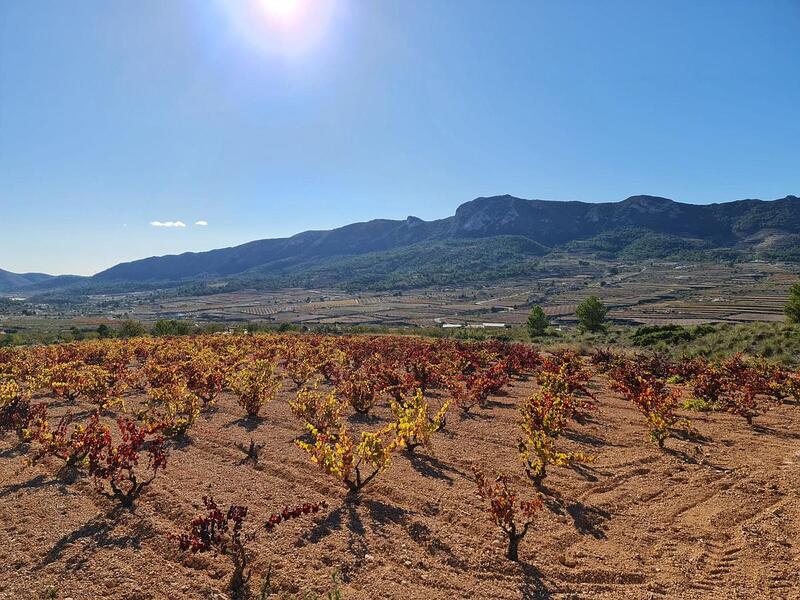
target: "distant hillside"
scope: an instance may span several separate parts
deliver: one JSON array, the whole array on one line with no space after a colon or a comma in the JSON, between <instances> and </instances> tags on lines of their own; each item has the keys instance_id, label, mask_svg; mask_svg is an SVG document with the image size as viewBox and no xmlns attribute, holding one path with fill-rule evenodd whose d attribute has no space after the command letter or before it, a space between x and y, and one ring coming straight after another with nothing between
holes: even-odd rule
<instances>
[{"instance_id":1,"label":"distant hillside","mask_svg":"<svg viewBox=\"0 0 800 600\"><path fill-rule=\"evenodd\" d=\"M54 276L40 273L32 273L18 274L0 269L0 292L11 292L32 284L40 283L52 278Z\"/></svg>"},{"instance_id":2,"label":"distant hillside","mask_svg":"<svg viewBox=\"0 0 800 600\"><path fill-rule=\"evenodd\" d=\"M123 281L174 281L202 276L227 276L241 273L257 267L264 273L273 265L280 269L296 264L306 264L310 261L338 256L351 256L389 250L432 239L447 237L446 226L447 220L428 222L412 217L402 221L380 220L354 224L328 231L308 231L289 238L260 240L234 247L204 252L149 258L121 264L95 275L93 279L100 282Z\"/></svg>"},{"instance_id":3,"label":"distant hillside","mask_svg":"<svg viewBox=\"0 0 800 600\"><path fill-rule=\"evenodd\" d=\"M800 199L794 196L772 201L744 200L708 205L686 204L655 196L634 196L616 203L597 203L527 200L506 195L472 200L458 207L453 216L429 222L412 216L404 220L376 220L325 231L307 231L288 238L259 240L238 246L204 252L148 258L117 265L86 280L39 282L37 287L53 289L64 288L82 292L205 286L209 283L228 283L224 288L213 286L206 289L232 289L249 286L326 285L353 288L388 289L440 284L456 284L531 274L536 268L536 258L554 253L629 261L670 258L677 260L732 260L760 258L800 261Z\"/></svg>"},{"instance_id":4,"label":"distant hillside","mask_svg":"<svg viewBox=\"0 0 800 600\"><path fill-rule=\"evenodd\" d=\"M356 256L337 256L300 263L287 261L282 264L271 263L267 269L256 268L240 275L225 278L225 291L245 288L336 287L352 290L399 290L439 285L462 285L492 280L536 274L539 267L537 259L547 253L548 249L533 241L520 236L495 236L490 238L425 241L395 249ZM180 288L183 294L212 293L220 288L209 287L205 281L195 282Z\"/></svg>"},{"instance_id":5,"label":"distant hillside","mask_svg":"<svg viewBox=\"0 0 800 600\"><path fill-rule=\"evenodd\" d=\"M769 236L773 246L780 247L780 239L800 235L800 199L793 196L774 201L746 200L710 205L693 205L651 196L634 196L617 203L595 203L528 200L508 196L475 199L460 206L452 217L429 222L413 217L402 220L378 220L354 224L328 231L308 231L289 238L254 241L240 246L204 252L149 258L119 265L98 274L92 279L103 282L122 281L136 282L185 280L196 277L222 277L240 274L257 268L262 275L297 265L306 265L339 256L357 256L398 249L423 242L506 236L520 236L550 248L563 246L614 232L631 237L632 242L646 234L659 234L673 240L694 240L686 247L719 248L758 247Z\"/></svg>"}]
</instances>

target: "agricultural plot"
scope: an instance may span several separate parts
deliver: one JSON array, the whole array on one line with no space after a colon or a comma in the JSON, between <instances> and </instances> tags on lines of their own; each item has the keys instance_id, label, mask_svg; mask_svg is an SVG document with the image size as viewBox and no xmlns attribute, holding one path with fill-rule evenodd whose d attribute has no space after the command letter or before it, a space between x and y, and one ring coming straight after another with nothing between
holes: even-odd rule
<instances>
[{"instance_id":1,"label":"agricultural plot","mask_svg":"<svg viewBox=\"0 0 800 600\"><path fill-rule=\"evenodd\" d=\"M388 326L433 326L448 323L467 325L496 322L511 326L524 324L530 304L540 304L556 323L573 324L575 306L590 294L599 295L610 308L609 317L622 323L643 324L772 321L781 320L788 289L796 276L788 267L759 263L728 265L650 263L646 265L596 265L560 272L557 277L515 281L475 288L429 289L382 295L354 294L332 290L294 290L263 294L249 293L228 294L208 306L205 299L186 299L179 305L164 305L163 309L140 315L144 320L178 316L225 320L263 320L309 324L364 324ZM612 268L619 274L608 274Z\"/></svg>"},{"instance_id":2,"label":"agricultural plot","mask_svg":"<svg viewBox=\"0 0 800 600\"><path fill-rule=\"evenodd\" d=\"M273 335L150 339L85 343L3 351L0 358L0 547L9 571L0 583L0 598L208 598L281 597L338 590L342 598L790 598L799 585L800 506L796 482L800 473L800 374L762 360L734 357L718 364L699 360L673 362L657 355L623 356L600 350L585 359L569 352L542 355L526 345L404 338Z\"/></svg>"},{"instance_id":3,"label":"agricultural plot","mask_svg":"<svg viewBox=\"0 0 800 600\"><path fill-rule=\"evenodd\" d=\"M522 327L533 304L542 306L554 325L575 325L575 306L591 294L600 296L609 309L609 318L620 324L691 325L714 322L742 323L758 321L772 322L781 320L788 290L797 277L794 266L756 262L736 264L684 264L655 262L626 264L563 260L551 267L554 275L472 287L446 287L376 293L355 293L334 289L285 289L270 291L242 291L205 296L175 298L143 293L90 297L85 303L68 307L37 305L32 316L0 315L0 328L30 333L43 329L68 331L72 327L85 328L91 323L111 322L131 318L150 324L160 319L178 319L199 323L242 323L252 321L277 324L290 323L305 325L367 325L389 327L481 326L486 322Z\"/></svg>"},{"instance_id":4,"label":"agricultural plot","mask_svg":"<svg viewBox=\"0 0 800 600\"><path fill-rule=\"evenodd\" d=\"M620 322L636 324L682 324L686 325L713 322L781 321L789 287L797 277L784 267L762 263L746 263L733 266L717 265L680 265L655 263L635 273L603 280L603 285L590 286L582 290L558 294L549 300L557 302L551 308L553 316L575 317L569 310L591 293L599 295L610 308L609 317Z\"/></svg>"}]
</instances>

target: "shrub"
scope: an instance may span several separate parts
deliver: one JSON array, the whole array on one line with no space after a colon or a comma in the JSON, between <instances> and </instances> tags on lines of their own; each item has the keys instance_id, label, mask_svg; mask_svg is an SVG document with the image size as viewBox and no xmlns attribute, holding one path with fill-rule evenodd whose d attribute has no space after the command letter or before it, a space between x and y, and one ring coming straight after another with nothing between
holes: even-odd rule
<instances>
[{"instance_id":1,"label":"shrub","mask_svg":"<svg viewBox=\"0 0 800 600\"><path fill-rule=\"evenodd\" d=\"M148 401L146 410L141 416L147 422L151 429L158 429L169 437L179 438L184 436L200 414L198 397L190 391L184 382L178 381L157 387L148 389Z\"/></svg>"},{"instance_id":2,"label":"shrub","mask_svg":"<svg viewBox=\"0 0 800 600\"><path fill-rule=\"evenodd\" d=\"M211 405L216 397L223 389L226 377L226 369L222 360L215 352L208 348L201 348L191 357L186 366L186 383L189 389L202 400L204 407Z\"/></svg>"},{"instance_id":3,"label":"shrub","mask_svg":"<svg viewBox=\"0 0 800 600\"><path fill-rule=\"evenodd\" d=\"M725 392L718 403L718 407L730 413L744 417L751 426L753 418L766 411L767 407L759 396L769 392L768 383L764 376L739 354L735 354L720 365L724 376Z\"/></svg>"},{"instance_id":4,"label":"shrub","mask_svg":"<svg viewBox=\"0 0 800 600\"><path fill-rule=\"evenodd\" d=\"M7 431L14 431L21 442L28 441L35 435L35 431L46 418L47 409L45 404L31 404L28 394L12 379L0 380L0 432Z\"/></svg>"},{"instance_id":5,"label":"shrub","mask_svg":"<svg viewBox=\"0 0 800 600\"><path fill-rule=\"evenodd\" d=\"M69 401L74 401L83 394L99 405L100 408L105 408L112 400L112 396L117 392L117 382L115 377L107 370L96 365L86 364L80 361L70 361L55 365L44 372L44 378L54 395Z\"/></svg>"},{"instance_id":6,"label":"shrub","mask_svg":"<svg viewBox=\"0 0 800 600\"><path fill-rule=\"evenodd\" d=\"M62 459L67 470L86 466L87 455L110 442L110 434L107 427L101 424L99 416L96 412L89 420L86 425L77 424L69 431L73 419L72 415L66 415L60 419L55 429L51 429L49 422L45 421L41 423L35 434L35 439L40 447L37 456L49 455Z\"/></svg>"},{"instance_id":7,"label":"shrub","mask_svg":"<svg viewBox=\"0 0 800 600\"><path fill-rule=\"evenodd\" d=\"M599 372L604 373L610 370L620 363L621 357L609 348L596 348L589 359L590 362Z\"/></svg>"},{"instance_id":8,"label":"shrub","mask_svg":"<svg viewBox=\"0 0 800 600\"><path fill-rule=\"evenodd\" d=\"M770 363L763 358L758 358L752 366L754 372L753 377L758 388L759 392L767 396L777 403L783 403L786 399L795 395L797 391L796 387L797 383L793 376L792 372Z\"/></svg>"},{"instance_id":9,"label":"shrub","mask_svg":"<svg viewBox=\"0 0 800 600\"><path fill-rule=\"evenodd\" d=\"M722 371L710 364L706 364L704 367L696 371L691 381L691 390L695 398L716 409L726 390L726 383Z\"/></svg>"},{"instance_id":10,"label":"shrub","mask_svg":"<svg viewBox=\"0 0 800 600\"><path fill-rule=\"evenodd\" d=\"M632 343L636 346L653 346L659 344L667 344L671 346L679 344L693 341L698 338L712 333L717 329L712 325L701 325L689 328L678 325L671 324L669 325L661 325L641 326L636 329L632 337Z\"/></svg>"},{"instance_id":11,"label":"shrub","mask_svg":"<svg viewBox=\"0 0 800 600\"><path fill-rule=\"evenodd\" d=\"M695 397L717 410L721 410L744 417L750 425L753 418L766 411L767 407L760 396L767 396L779 402L793 393L792 378L786 373L773 367L764 361L759 361L753 366L738 353L719 365L705 364L696 373L692 381L692 391Z\"/></svg>"},{"instance_id":12,"label":"shrub","mask_svg":"<svg viewBox=\"0 0 800 600\"><path fill-rule=\"evenodd\" d=\"M109 441L96 452L91 451L87 456L89 462L88 472L99 489L104 488L104 483L108 483L112 491L112 496L118 500L125 506L131 506L144 490L155 478L159 470L166 466L166 452L163 445L163 438L159 435L155 435L152 430L137 426L134 422L119 418L117 423L121 436L121 442L115 446ZM144 480L136 469L142 454L146 454L148 461L148 470L152 473Z\"/></svg>"},{"instance_id":13,"label":"shrub","mask_svg":"<svg viewBox=\"0 0 800 600\"><path fill-rule=\"evenodd\" d=\"M431 436L436 432L443 428L446 422L446 415L449 408L449 401L444 403L440 409L433 417L429 416L429 406L420 389L403 403L392 401L391 408L395 418L394 427L398 446L412 453L417 447L422 446L428 451L432 451Z\"/></svg>"},{"instance_id":14,"label":"shrub","mask_svg":"<svg viewBox=\"0 0 800 600\"><path fill-rule=\"evenodd\" d=\"M567 418L572 418L578 409L591 407L591 402L594 398L594 394L590 391L589 386L592 374L583 364L579 356L572 351L560 351L545 359L537 375L537 381L542 388L555 394L561 395L567 411Z\"/></svg>"},{"instance_id":15,"label":"shrub","mask_svg":"<svg viewBox=\"0 0 800 600\"><path fill-rule=\"evenodd\" d=\"M147 384L152 388L162 387L178 383L185 383L185 379L181 370L181 366L182 356L159 357L151 356L148 359L143 369Z\"/></svg>"},{"instance_id":16,"label":"shrub","mask_svg":"<svg viewBox=\"0 0 800 600\"><path fill-rule=\"evenodd\" d=\"M169 538L177 541L181 550L202 553L211 551L231 557L234 568L230 583L230 590L234 598L246 597L246 587L252 575L252 571L248 569L251 558L250 552L246 549L246 544L255 538L255 532L244 532L243 528L248 512L248 506L230 505L227 511L222 511L212 498L205 496L203 502L208 514L195 517L191 522L190 532L177 535L168 534Z\"/></svg>"},{"instance_id":17,"label":"shrub","mask_svg":"<svg viewBox=\"0 0 800 600\"><path fill-rule=\"evenodd\" d=\"M644 376L638 375L635 379L635 384L631 385L629 381L617 379L612 380L612 388L621 392L627 400L631 401L645 417L648 426L650 438L662 449L666 439L670 436L673 428L680 425L688 428L688 420L677 417L674 412L677 407L681 395L679 390L669 388L665 382L652 376Z\"/></svg>"},{"instance_id":18,"label":"shrub","mask_svg":"<svg viewBox=\"0 0 800 600\"><path fill-rule=\"evenodd\" d=\"M724 396L719 406L727 412L743 417L749 425L753 425L753 419L758 416L766 412L767 408L759 399L757 394L754 389L748 386L734 387Z\"/></svg>"},{"instance_id":19,"label":"shrub","mask_svg":"<svg viewBox=\"0 0 800 600\"><path fill-rule=\"evenodd\" d=\"M789 374L789 383L790 395L795 403L800 403L800 371Z\"/></svg>"},{"instance_id":20,"label":"shrub","mask_svg":"<svg viewBox=\"0 0 800 600\"><path fill-rule=\"evenodd\" d=\"M299 389L308 383L319 371L320 365L315 353L308 347L298 344L285 349L282 357L284 370L295 385Z\"/></svg>"},{"instance_id":21,"label":"shrub","mask_svg":"<svg viewBox=\"0 0 800 600\"><path fill-rule=\"evenodd\" d=\"M92 477L98 490L104 492L106 483L111 489L111 497L120 501L123 506L130 507L166 464L166 454L163 444L163 438L151 429L137 426L135 422L120 418L117 423L121 436L120 444L113 443L109 428L100 422L99 416L96 412L85 425L77 425L68 436L66 432L71 421L69 417L62 419L55 431L51 431L45 423L37 433L37 439L41 445L43 454L53 455L64 460L66 467L82 470ZM143 454L148 457L149 478L144 478L137 468Z\"/></svg>"},{"instance_id":22,"label":"shrub","mask_svg":"<svg viewBox=\"0 0 800 600\"><path fill-rule=\"evenodd\" d=\"M416 344L407 349L403 359L406 371L410 376L409 389L421 389L424 395L429 388L433 388L442 384L442 379L441 366L436 354L437 349L431 344L427 343L425 344Z\"/></svg>"},{"instance_id":23,"label":"shrub","mask_svg":"<svg viewBox=\"0 0 800 600\"><path fill-rule=\"evenodd\" d=\"M592 462L593 458L581 452L564 452L556 449L556 440L563 431L572 413L574 403L570 396L544 389L527 399L520 407L522 437L518 439L517 448L529 478L537 485L544 479L548 465L566 467L578 462Z\"/></svg>"},{"instance_id":24,"label":"shrub","mask_svg":"<svg viewBox=\"0 0 800 600\"><path fill-rule=\"evenodd\" d=\"M237 397L239 405L245 409L248 418L257 418L262 408L273 399L280 385L280 378L272 362L264 359L258 359L241 367L230 377L230 388Z\"/></svg>"},{"instance_id":25,"label":"shrub","mask_svg":"<svg viewBox=\"0 0 800 600\"><path fill-rule=\"evenodd\" d=\"M325 394L318 391L316 387L312 388L301 388L297 392L294 400L289 401L290 408L294 416L313 426L318 431L326 433L338 426L340 418L341 405L333 392Z\"/></svg>"},{"instance_id":26,"label":"shrub","mask_svg":"<svg viewBox=\"0 0 800 600\"><path fill-rule=\"evenodd\" d=\"M483 500L489 503L488 511L494 523L499 526L506 536L508 543L506 553L507 558L515 562L519 560L518 551L520 541L525 537L537 511L542 507L542 500L537 498L517 503L516 496L509 490L507 477L498 474L492 483L478 467L473 466L473 471L478 489L478 496ZM520 523L517 519L518 513L523 519Z\"/></svg>"},{"instance_id":27,"label":"shrub","mask_svg":"<svg viewBox=\"0 0 800 600\"><path fill-rule=\"evenodd\" d=\"M471 373L456 376L449 381L448 387L457 405L466 413L475 405L485 406L491 393L498 393L509 381L509 376L499 363L488 368L475 370Z\"/></svg>"},{"instance_id":28,"label":"shrub","mask_svg":"<svg viewBox=\"0 0 800 600\"><path fill-rule=\"evenodd\" d=\"M335 435L320 432L308 423L306 429L314 439L314 443L296 440L297 446L308 453L312 461L326 473L343 482L347 488L350 496L357 495L361 489L391 464L391 453L397 446L397 440L387 441L386 436L393 431L392 425L376 433L362 432L360 436L360 442L356 445L346 426L342 425Z\"/></svg>"},{"instance_id":29,"label":"shrub","mask_svg":"<svg viewBox=\"0 0 800 600\"><path fill-rule=\"evenodd\" d=\"M367 415L377 402L380 384L379 378L372 372L364 367L355 369L342 369L336 376L335 388L338 393L349 402L350 406L358 413Z\"/></svg>"},{"instance_id":30,"label":"shrub","mask_svg":"<svg viewBox=\"0 0 800 600\"><path fill-rule=\"evenodd\" d=\"M497 394L509 382L510 378L506 365L503 361L496 362L486 367L482 367L471 360L461 369L461 373L456 374L447 380L447 386L457 406L466 413L470 411L474 405L485 406L491 394Z\"/></svg>"},{"instance_id":31,"label":"shrub","mask_svg":"<svg viewBox=\"0 0 800 600\"><path fill-rule=\"evenodd\" d=\"M229 585L233 598L248 598L247 587L253 572L249 567L252 557L246 544L256 538L256 531L244 531L244 524L249 512L248 507L239 505L231 505L224 512L211 497L205 496L202 500L206 510L206 515L198 515L191 521L189 532L180 534L166 534L169 539L177 541L180 549L194 553L204 553L210 551L231 557L233 564L233 571ZM327 508L327 502L307 503L292 508L286 507L279 513L275 513L270 516L264 526L267 531L271 531L280 523L314 513ZM261 592L265 591L264 585Z\"/></svg>"},{"instance_id":32,"label":"shrub","mask_svg":"<svg viewBox=\"0 0 800 600\"><path fill-rule=\"evenodd\" d=\"M413 376L404 371L400 371L390 366L388 366L379 373L381 391L387 394L397 402L403 402L406 395L413 385L414 380Z\"/></svg>"}]
</instances>

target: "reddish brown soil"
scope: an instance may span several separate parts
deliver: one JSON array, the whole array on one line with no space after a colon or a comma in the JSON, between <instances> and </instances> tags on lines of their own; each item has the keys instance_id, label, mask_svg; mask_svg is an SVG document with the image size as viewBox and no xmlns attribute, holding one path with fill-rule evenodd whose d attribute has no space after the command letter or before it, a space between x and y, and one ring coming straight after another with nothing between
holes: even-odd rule
<instances>
[{"instance_id":1,"label":"reddish brown soil","mask_svg":"<svg viewBox=\"0 0 800 600\"><path fill-rule=\"evenodd\" d=\"M200 508L201 496L211 493L221 504L240 503L250 506L250 525L262 525L270 513L297 502L327 500L330 507L323 513L284 524L269 534L262 528L252 546L256 554L253 588L256 592L269 564L281 595L330 589L331 575L338 572L343 599L576 598L800 598L800 409L784 405L757 419L753 430L741 418L720 414L691 414L693 424L704 440L668 440L665 452L649 442L639 413L607 393L585 423L571 427L562 445L594 454L597 462L582 471L552 468L546 479L548 505L521 546L519 565L503 558L503 541L475 494L470 467L474 463L509 473L521 498L533 494L515 450L517 400L530 392L530 383L515 382L508 394L466 420L452 412L445 431L434 436L435 456L398 454L391 467L365 489L359 502L345 502L342 487L318 470L292 442L301 427L287 409L287 391L266 408L263 421L251 430L230 396L222 395L217 413L203 417L190 433L191 442L172 450L167 468L145 493L132 513L118 510L84 479L68 485L57 479L58 463L48 460L30 467L11 436L0 438L0 563L5 567L0 583L0 599L45 598L50 585L58 598L88 599L224 598L231 563L223 556L183 554L164 534L181 531ZM235 444L252 438L266 444L259 469L245 464Z\"/></svg>"}]
</instances>

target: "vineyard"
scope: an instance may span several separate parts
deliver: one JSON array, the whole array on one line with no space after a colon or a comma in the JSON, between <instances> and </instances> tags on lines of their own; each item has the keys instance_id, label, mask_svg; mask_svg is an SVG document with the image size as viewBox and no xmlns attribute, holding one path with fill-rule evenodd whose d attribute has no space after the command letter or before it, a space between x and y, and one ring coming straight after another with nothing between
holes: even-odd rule
<instances>
[{"instance_id":1,"label":"vineyard","mask_svg":"<svg viewBox=\"0 0 800 600\"><path fill-rule=\"evenodd\" d=\"M646 354L623 354L600 348L584 357L570 351L544 352L525 344L384 336L332 336L287 334L141 338L0 349L0 560L8 567L0 585L0 598L530 598L663 598L797 597L800 526L800 373L760 358L737 355L720 362Z\"/></svg>"}]
</instances>

